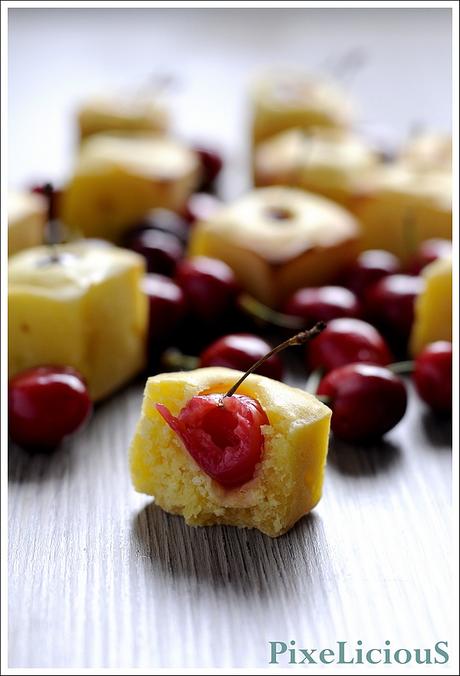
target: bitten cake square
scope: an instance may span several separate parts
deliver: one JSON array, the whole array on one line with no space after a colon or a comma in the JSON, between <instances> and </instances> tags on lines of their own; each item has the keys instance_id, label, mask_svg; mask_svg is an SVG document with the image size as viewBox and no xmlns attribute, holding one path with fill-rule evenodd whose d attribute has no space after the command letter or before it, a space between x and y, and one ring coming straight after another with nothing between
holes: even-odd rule
<instances>
[{"instance_id":1,"label":"bitten cake square","mask_svg":"<svg viewBox=\"0 0 460 676\"><path fill-rule=\"evenodd\" d=\"M159 403L176 416L195 395L225 393L241 376L241 372L219 367L210 367L188 372L162 374L149 378L146 385L141 415L130 450L130 464L133 483L136 490L154 496L156 504L168 512L183 515L188 525L199 526L225 524L258 529L270 536L275 537L287 531L303 515L309 512L318 502L321 496L326 459L331 411L311 394L262 376L250 375L238 389L238 393L253 398L260 404L268 419L268 424L263 426L263 453L252 478L240 486L227 488L203 471L188 451L181 439L171 428L156 408Z\"/></svg>"}]
</instances>

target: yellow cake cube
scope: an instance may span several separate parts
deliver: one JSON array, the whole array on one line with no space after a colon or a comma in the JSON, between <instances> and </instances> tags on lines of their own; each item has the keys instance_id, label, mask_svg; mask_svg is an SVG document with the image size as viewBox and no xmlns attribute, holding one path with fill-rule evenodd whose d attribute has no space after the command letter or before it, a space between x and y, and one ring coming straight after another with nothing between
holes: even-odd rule
<instances>
[{"instance_id":1,"label":"yellow cake cube","mask_svg":"<svg viewBox=\"0 0 460 676\"><path fill-rule=\"evenodd\" d=\"M267 72L259 76L254 82L252 89L253 142L256 144L284 130L296 127L311 128L318 127L349 128L354 118L354 106L348 97L336 83L328 79L315 77L309 74L293 70Z\"/></svg>"},{"instance_id":2,"label":"yellow cake cube","mask_svg":"<svg viewBox=\"0 0 460 676\"><path fill-rule=\"evenodd\" d=\"M425 289L418 297L416 301L414 322L410 339L410 350L413 356L418 355L424 347L433 342L440 340L452 341L452 261L451 257L435 261L427 266L422 273L425 280Z\"/></svg>"},{"instance_id":3,"label":"yellow cake cube","mask_svg":"<svg viewBox=\"0 0 460 676\"><path fill-rule=\"evenodd\" d=\"M450 239L452 235L452 177L448 172L418 171L400 163L392 166L383 167L370 176L369 184L361 198L356 201L353 210L362 227L362 244L364 249L382 248L392 252L406 262L411 258L422 241L432 238Z\"/></svg>"},{"instance_id":4,"label":"yellow cake cube","mask_svg":"<svg viewBox=\"0 0 460 676\"><path fill-rule=\"evenodd\" d=\"M198 223L192 231L189 246L190 256L199 255L218 258L227 263L234 271L243 288L260 301L271 306L277 306L294 291L303 286L314 286L329 283L355 258L359 245L359 226L355 218L342 207L320 196L290 188L280 187L268 187L255 190L231 204L220 209L209 221Z\"/></svg>"},{"instance_id":5,"label":"yellow cake cube","mask_svg":"<svg viewBox=\"0 0 460 676\"><path fill-rule=\"evenodd\" d=\"M91 397L98 400L110 394L142 370L146 359L146 339L148 312L147 300L140 287L140 281L144 271L144 259L135 253L106 244L82 241L59 246L53 250L48 247L37 247L20 253L10 258L8 269L9 291L8 314L9 334L9 377L25 369L42 365L69 365L80 371L87 381ZM50 255L54 252L57 256L56 260Z\"/></svg>"},{"instance_id":6,"label":"yellow cake cube","mask_svg":"<svg viewBox=\"0 0 460 676\"><path fill-rule=\"evenodd\" d=\"M452 137L446 134L431 132L423 132L409 139L402 149L400 155L400 160L415 169L421 171L441 171L452 172Z\"/></svg>"},{"instance_id":7,"label":"yellow cake cube","mask_svg":"<svg viewBox=\"0 0 460 676\"><path fill-rule=\"evenodd\" d=\"M125 95L110 95L93 97L85 102L78 111L77 116L80 138L84 139L91 135L103 132L126 132L165 133L169 125L169 115L164 102L159 96L142 94L127 94Z\"/></svg>"},{"instance_id":8,"label":"yellow cake cube","mask_svg":"<svg viewBox=\"0 0 460 676\"><path fill-rule=\"evenodd\" d=\"M267 415L270 424L263 426L264 449L261 461L257 466L253 479L239 487L225 488L200 469L177 435L165 421L155 407L158 402L167 407L176 416L192 397L199 394L225 393L242 374L231 369L212 367L188 372L162 374L149 378L146 385L141 415L130 450L130 463L132 480L136 490L154 496L156 504L168 512L182 515L189 525L200 526L224 524L257 529L274 538L290 529L297 520L312 509L320 500L327 452L331 411L311 394L265 377L250 375L239 388L238 393L254 398L259 402Z\"/></svg>"},{"instance_id":9,"label":"yellow cake cube","mask_svg":"<svg viewBox=\"0 0 460 676\"><path fill-rule=\"evenodd\" d=\"M82 145L73 176L63 193L60 203L60 217L68 227L87 237L97 237L118 242L124 231L141 219L150 210L157 207L180 211L198 183L201 169L197 155L181 142L160 136L100 134L92 136Z\"/></svg>"},{"instance_id":10,"label":"yellow cake cube","mask_svg":"<svg viewBox=\"0 0 460 676\"><path fill-rule=\"evenodd\" d=\"M350 133L335 129L317 129L313 130L293 129L277 135L259 144L255 151L254 174L256 186L281 185L295 187L323 195L348 207L352 205L356 196L361 194L367 182L369 172L379 165L379 155L360 138Z\"/></svg>"},{"instance_id":11,"label":"yellow cake cube","mask_svg":"<svg viewBox=\"0 0 460 676\"><path fill-rule=\"evenodd\" d=\"M23 191L10 191L8 194L8 256L12 255L22 250L42 244L44 239L44 233L47 220L47 204L46 200L43 196L29 192Z\"/></svg>"}]
</instances>

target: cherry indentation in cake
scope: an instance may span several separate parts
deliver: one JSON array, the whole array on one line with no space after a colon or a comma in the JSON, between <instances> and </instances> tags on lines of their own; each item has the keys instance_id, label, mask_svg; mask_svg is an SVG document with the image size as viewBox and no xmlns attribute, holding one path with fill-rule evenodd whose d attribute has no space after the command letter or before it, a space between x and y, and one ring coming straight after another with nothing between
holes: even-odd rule
<instances>
[{"instance_id":1,"label":"cherry indentation in cake","mask_svg":"<svg viewBox=\"0 0 460 676\"><path fill-rule=\"evenodd\" d=\"M220 394L195 395L182 409L176 418L163 404L156 404L156 408L170 427L180 438L188 451L202 470L225 488L239 487L253 478L257 464L261 461L264 448L264 439L261 427L269 424L268 418L258 401L248 396L237 394L227 397Z\"/></svg>"},{"instance_id":2,"label":"cherry indentation in cake","mask_svg":"<svg viewBox=\"0 0 460 676\"><path fill-rule=\"evenodd\" d=\"M278 207L272 206L267 208L266 212L268 217L273 220L278 221L284 221L292 219L294 217L294 213L290 209L283 207Z\"/></svg>"}]
</instances>

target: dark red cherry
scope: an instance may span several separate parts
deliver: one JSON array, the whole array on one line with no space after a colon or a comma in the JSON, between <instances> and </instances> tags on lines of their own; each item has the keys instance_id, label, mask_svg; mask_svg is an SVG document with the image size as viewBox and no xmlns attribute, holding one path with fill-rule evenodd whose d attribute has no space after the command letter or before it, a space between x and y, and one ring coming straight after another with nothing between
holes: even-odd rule
<instances>
[{"instance_id":1,"label":"dark red cherry","mask_svg":"<svg viewBox=\"0 0 460 676\"><path fill-rule=\"evenodd\" d=\"M213 195L206 193L195 193L191 195L186 204L184 215L185 219L191 224L201 221L206 221L214 215L222 206L222 202Z\"/></svg>"},{"instance_id":2,"label":"dark red cherry","mask_svg":"<svg viewBox=\"0 0 460 676\"><path fill-rule=\"evenodd\" d=\"M385 340L373 326L361 320L352 318L338 318L329 322L323 332L307 346L306 353L307 366L310 371L321 369L327 372L350 363L357 362L375 364L383 366L392 362L392 356Z\"/></svg>"},{"instance_id":3,"label":"dark red cherry","mask_svg":"<svg viewBox=\"0 0 460 676\"><path fill-rule=\"evenodd\" d=\"M182 244L175 235L157 230L151 229L146 229L135 232L126 242L126 246L132 250L140 254L145 258L148 272L151 272L170 276L174 274L177 264L183 256L184 252L184 248Z\"/></svg>"},{"instance_id":4,"label":"dark red cherry","mask_svg":"<svg viewBox=\"0 0 460 676\"><path fill-rule=\"evenodd\" d=\"M204 367L213 366L222 366L239 370L246 371L257 361L271 350L270 344L255 334L242 334L231 334L221 337L206 348L200 356L200 366ZM274 354L261 364L256 373L277 380L282 380L283 374L283 365L279 355Z\"/></svg>"},{"instance_id":5,"label":"dark red cherry","mask_svg":"<svg viewBox=\"0 0 460 676\"><path fill-rule=\"evenodd\" d=\"M413 378L418 393L422 400L430 406L434 411L442 413L451 411L452 407L452 343L447 341L438 341L428 345L415 359Z\"/></svg>"},{"instance_id":6,"label":"dark red cherry","mask_svg":"<svg viewBox=\"0 0 460 676\"><path fill-rule=\"evenodd\" d=\"M360 254L344 273L341 282L344 286L353 291L358 297L363 298L368 288L381 279L389 275L395 274L399 272L401 267L398 258L389 252L384 250L366 250Z\"/></svg>"},{"instance_id":7,"label":"dark red cherry","mask_svg":"<svg viewBox=\"0 0 460 676\"><path fill-rule=\"evenodd\" d=\"M212 322L226 315L228 311L234 307L239 288L233 270L225 263L216 259L198 256L181 261L177 267L176 274L176 280L184 292L189 308L195 316L208 322Z\"/></svg>"},{"instance_id":8,"label":"dark red cherry","mask_svg":"<svg viewBox=\"0 0 460 676\"><path fill-rule=\"evenodd\" d=\"M239 486L251 480L254 476L257 464L261 461L264 447L264 439L261 427L270 423L259 402L247 396L236 394L226 398L219 394L193 396L176 418L163 404L156 404L156 408L173 431L179 436L188 452L203 471L224 487L231 488Z\"/></svg>"},{"instance_id":9,"label":"dark red cherry","mask_svg":"<svg viewBox=\"0 0 460 676\"><path fill-rule=\"evenodd\" d=\"M158 341L161 341L170 336L178 326L186 314L186 303L184 294L182 290L174 281L167 277L155 274L147 274L142 281L142 288L148 297L149 305L149 344L155 346Z\"/></svg>"},{"instance_id":10,"label":"dark red cherry","mask_svg":"<svg viewBox=\"0 0 460 676\"><path fill-rule=\"evenodd\" d=\"M77 371L69 367L44 366L27 370L16 375L10 380L8 389L9 409L9 433L13 441L22 446L49 449L56 447L64 438L77 430L89 416L92 406L84 379Z\"/></svg>"},{"instance_id":11,"label":"dark red cherry","mask_svg":"<svg viewBox=\"0 0 460 676\"><path fill-rule=\"evenodd\" d=\"M439 238L434 238L425 241L421 244L416 254L408 266L408 273L410 274L417 275L429 264L441 258L444 258L452 254L452 243L450 240Z\"/></svg>"},{"instance_id":12,"label":"dark red cherry","mask_svg":"<svg viewBox=\"0 0 460 676\"><path fill-rule=\"evenodd\" d=\"M221 171L223 166L223 161L220 154L214 149L200 145L196 145L194 149L200 160L202 168L202 179L198 191L201 192L212 192L215 186L215 182Z\"/></svg>"},{"instance_id":13,"label":"dark red cherry","mask_svg":"<svg viewBox=\"0 0 460 676\"><path fill-rule=\"evenodd\" d=\"M331 429L338 438L348 442L366 443L378 439L394 427L403 418L407 404L407 394L403 380L388 369L380 366L365 364L349 364L331 371L321 380L317 394L328 398L327 403L332 409Z\"/></svg>"},{"instance_id":14,"label":"dark red cherry","mask_svg":"<svg viewBox=\"0 0 460 676\"><path fill-rule=\"evenodd\" d=\"M337 286L325 286L316 288L303 288L295 292L287 301L282 309L285 314L296 316L303 319L306 327L312 326L319 321L323 321L327 322L333 319L341 317L360 317L361 313L361 305L356 295L351 291L343 287Z\"/></svg>"},{"instance_id":15,"label":"dark red cherry","mask_svg":"<svg viewBox=\"0 0 460 676\"><path fill-rule=\"evenodd\" d=\"M423 278L416 276L399 274L385 277L370 288L366 295L366 314L370 321L381 330L393 346L405 346L409 338L414 318L414 308L416 298L424 288L425 284Z\"/></svg>"},{"instance_id":16,"label":"dark red cherry","mask_svg":"<svg viewBox=\"0 0 460 676\"><path fill-rule=\"evenodd\" d=\"M128 230L124 235L123 240L124 245L129 247L130 241L137 236L139 232L146 230L153 230L163 232L171 235L175 235L184 245L188 242L189 228L185 220L175 213L169 210L157 208L152 210L146 214L146 216L133 227Z\"/></svg>"}]
</instances>

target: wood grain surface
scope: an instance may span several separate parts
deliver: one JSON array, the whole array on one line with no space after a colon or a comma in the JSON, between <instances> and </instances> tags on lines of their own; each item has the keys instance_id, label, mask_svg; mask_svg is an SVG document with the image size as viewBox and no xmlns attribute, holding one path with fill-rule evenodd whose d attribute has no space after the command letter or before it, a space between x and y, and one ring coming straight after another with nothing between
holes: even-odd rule
<instances>
[{"instance_id":1,"label":"wood grain surface","mask_svg":"<svg viewBox=\"0 0 460 676\"><path fill-rule=\"evenodd\" d=\"M275 541L256 532L222 527L192 529L155 507L153 501L132 491L127 464L128 447L140 409L143 383L136 383L98 407L87 428L51 456L29 456L16 446L9 449L9 663L11 667L267 667L270 641L296 641L299 647L333 648L338 640L381 648L387 639L395 647L432 647L436 641L449 640L453 580L449 568L451 532L451 445L449 421L435 421L412 395L406 419L378 446L363 450L332 442L323 498L313 513ZM73 108L89 92L146 81L154 68L178 74L179 88L174 104L179 132L188 138L209 139L224 149L227 159L223 193L230 198L248 187L244 148L247 135L245 92L250 71L274 62L303 64L312 69L357 47L369 55L369 64L349 85L361 103L361 119L382 123L394 140L403 138L417 119L434 128L450 129L450 20L448 10L308 11L206 11L10 10L9 63L9 182L23 186L38 178L61 180L70 168L74 151Z\"/></svg>"},{"instance_id":2,"label":"wood grain surface","mask_svg":"<svg viewBox=\"0 0 460 676\"><path fill-rule=\"evenodd\" d=\"M434 420L412 397L407 418L379 445L365 451L335 442L331 443L324 497L315 511L296 525L288 534L274 540L255 532L222 527L191 529L178 517L165 514L148 498L135 494L130 484L126 453L140 407L142 385L135 385L98 408L86 430L52 456L29 456L14 446L10 454L10 667L265 667L269 659L269 641L296 641L299 647L331 647L340 640L380 647L389 639L395 647L429 647L449 637L452 590L449 569L450 514L450 422Z\"/></svg>"}]
</instances>

